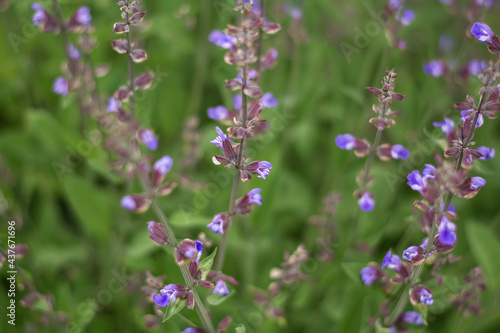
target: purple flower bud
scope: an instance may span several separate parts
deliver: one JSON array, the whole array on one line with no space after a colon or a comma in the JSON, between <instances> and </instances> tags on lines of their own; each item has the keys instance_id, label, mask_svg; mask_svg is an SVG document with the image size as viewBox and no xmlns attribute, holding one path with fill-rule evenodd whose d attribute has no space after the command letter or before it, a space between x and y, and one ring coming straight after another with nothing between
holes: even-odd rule
<instances>
[{"instance_id":1,"label":"purple flower bud","mask_svg":"<svg viewBox=\"0 0 500 333\"><path fill-rule=\"evenodd\" d=\"M409 155L409 151L404 148L403 146L398 144L391 147L391 156L395 159L407 159Z\"/></svg>"},{"instance_id":2,"label":"purple flower bud","mask_svg":"<svg viewBox=\"0 0 500 333\"><path fill-rule=\"evenodd\" d=\"M46 13L43 7L38 3L33 3L31 7L35 12L32 18L33 24L38 27L42 26L45 22L47 18Z\"/></svg>"},{"instance_id":3,"label":"purple flower bud","mask_svg":"<svg viewBox=\"0 0 500 333\"><path fill-rule=\"evenodd\" d=\"M230 114L228 109L222 106L215 106L217 107L209 108L208 109L207 114L208 112L208 117L213 120L222 120L230 118Z\"/></svg>"},{"instance_id":4,"label":"purple flower bud","mask_svg":"<svg viewBox=\"0 0 500 333\"><path fill-rule=\"evenodd\" d=\"M436 127L440 127L443 132L447 135L453 133L454 128L455 124L454 121L448 118L445 118L443 122L433 122L433 126Z\"/></svg>"},{"instance_id":5,"label":"purple flower bud","mask_svg":"<svg viewBox=\"0 0 500 333\"><path fill-rule=\"evenodd\" d=\"M256 188L252 190L247 194L247 195L249 199L249 204L262 205L261 199L262 201L262 197L260 194L261 189L260 188Z\"/></svg>"},{"instance_id":6,"label":"purple flower bud","mask_svg":"<svg viewBox=\"0 0 500 333\"><path fill-rule=\"evenodd\" d=\"M467 120L472 121L473 121L474 117L473 113L475 112L472 110L462 110L461 113L462 117L460 118L463 123L465 123ZM479 114L477 120L475 127L476 128L481 127L484 123L484 119L482 114Z\"/></svg>"},{"instance_id":7,"label":"purple flower bud","mask_svg":"<svg viewBox=\"0 0 500 333\"><path fill-rule=\"evenodd\" d=\"M154 133L151 130L147 129L143 129L139 130L138 135L140 140L145 146L151 150L156 150L158 146L158 140Z\"/></svg>"},{"instance_id":8,"label":"purple flower bud","mask_svg":"<svg viewBox=\"0 0 500 333\"><path fill-rule=\"evenodd\" d=\"M294 7L290 10L290 16L295 20L300 20L302 17L302 13L301 9Z\"/></svg>"},{"instance_id":9,"label":"purple flower bud","mask_svg":"<svg viewBox=\"0 0 500 333\"><path fill-rule=\"evenodd\" d=\"M433 303L433 298L432 294L427 291L426 289L422 288L421 290L420 288L419 299L422 304L428 305L432 305Z\"/></svg>"},{"instance_id":10,"label":"purple flower bud","mask_svg":"<svg viewBox=\"0 0 500 333\"><path fill-rule=\"evenodd\" d=\"M406 11L405 9L400 17L396 16L396 19L400 20L401 24L406 26L410 24L414 19L415 17L415 12L409 9L406 9Z\"/></svg>"},{"instance_id":11,"label":"purple flower bud","mask_svg":"<svg viewBox=\"0 0 500 333\"><path fill-rule=\"evenodd\" d=\"M216 130L218 134L218 136L213 140L209 142L219 147L222 151L223 149L223 141L227 139L227 137L224 133L220 128L216 126Z\"/></svg>"},{"instance_id":12,"label":"purple flower bud","mask_svg":"<svg viewBox=\"0 0 500 333\"><path fill-rule=\"evenodd\" d=\"M197 258L194 260L198 265L202 254L203 248L204 248L203 243L197 240L195 242L197 252L198 252Z\"/></svg>"},{"instance_id":13,"label":"purple flower bud","mask_svg":"<svg viewBox=\"0 0 500 333\"><path fill-rule=\"evenodd\" d=\"M454 246L456 243L456 236L455 232L456 228L455 224L451 222L444 216L443 216L439 225L438 232L438 237L441 244L448 246Z\"/></svg>"},{"instance_id":14,"label":"purple flower bud","mask_svg":"<svg viewBox=\"0 0 500 333\"><path fill-rule=\"evenodd\" d=\"M69 90L69 83L65 78L61 77L57 77L55 81L54 80L53 88L52 88L55 93L61 95L67 95Z\"/></svg>"},{"instance_id":15,"label":"purple flower bud","mask_svg":"<svg viewBox=\"0 0 500 333\"><path fill-rule=\"evenodd\" d=\"M258 179L259 178L266 179L266 178L269 174L271 169L272 169L272 165L270 162L266 161L260 161L256 162L253 162L246 166L246 170L253 174L257 174Z\"/></svg>"},{"instance_id":16,"label":"purple flower bud","mask_svg":"<svg viewBox=\"0 0 500 333\"><path fill-rule=\"evenodd\" d=\"M165 155L154 163L153 169L161 175L166 175L169 171L173 165L173 160L171 156L167 155Z\"/></svg>"},{"instance_id":17,"label":"purple flower bud","mask_svg":"<svg viewBox=\"0 0 500 333\"><path fill-rule=\"evenodd\" d=\"M210 228L211 228L214 233L224 233L224 220L222 214L219 214L215 215L211 222L206 226Z\"/></svg>"},{"instance_id":18,"label":"purple flower bud","mask_svg":"<svg viewBox=\"0 0 500 333\"><path fill-rule=\"evenodd\" d=\"M90 14L90 9L87 7L80 7L77 11L75 15L75 21L82 25L89 25L91 22L92 18Z\"/></svg>"},{"instance_id":19,"label":"purple flower bud","mask_svg":"<svg viewBox=\"0 0 500 333\"><path fill-rule=\"evenodd\" d=\"M482 43L491 43L492 41L492 37L495 36L493 32L489 26L483 23L477 22L475 23L474 23L471 29L471 31L472 35Z\"/></svg>"},{"instance_id":20,"label":"purple flower bud","mask_svg":"<svg viewBox=\"0 0 500 333\"><path fill-rule=\"evenodd\" d=\"M389 0L388 2L388 6L390 10L390 11L394 12L395 11L402 5L401 0Z\"/></svg>"},{"instance_id":21,"label":"purple flower bud","mask_svg":"<svg viewBox=\"0 0 500 333\"><path fill-rule=\"evenodd\" d=\"M121 200L121 205L124 209L138 213L141 213L146 211L149 207L151 203L151 202L147 197L140 195L125 195Z\"/></svg>"},{"instance_id":22,"label":"purple flower bud","mask_svg":"<svg viewBox=\"0 0 500 333\"><path fill-rule=\"evenodd\" d=\"M278 106L278 100L269 92L270 93L266 93L261 97L260 102L261 102L263 107L268 108L272 108Z\"/></svg>"},{"instance_id":23,"label":"purple flower bud","mask_svg":"<svg viewBox=\"0 0 500 333\"><path fill-rule=\"evenodd\" d=\"M480 188L484 186L486 183L486 182L483 178L479 177L472 177L471 179L471 183L470 188L471 190L475 190Z\"/></svg>"},{"instance_id":24,"label":"purple flower bud","mask_svg":"<svg viewBox=\"0 0 500 333\"><path fill-rule=\"evenodd\" d=\"M233 99L233 106L235 110L239 110L241 108L242 104L242 95L240 94L236 94L238 95L234 95L232 101Z\"/></svg>"},{"instance_id":25,"label":"purple flower bud","mask_svg":"<svg viewBox=\"0 0 500 333\"><path fill-rule=\"evenodd\" d=\"M189 239L185 239L178 243L174 251L174 256L178 265L187 264L194 260L198 257L198 252L197 245L194 240Z\"/></svg>"},{"instance_id":26,"label":"purple flower bud","mask_svg":"<svg viewBox=\"0 0 500 333\"><path fill-rule=\"evenodd\" d=\"M420 246L410 246L410 247L403 251L403 253L402 258L406 261L413 265L420 265L425 259L425 249Z\"/></svg>"},{"instance_id":27,"label":"purple flower bud","mask_svg":"<svg viewBox=\"0 0 500 333\"><path fill-rule=\"evenodd\" d=\"M335 140L336 145L341 149L350 150L354 148L355 148L356 141L355 137L349 134L344 134L342 135L338 135Z\"/></svg>"},{"instance_id":28,"label":"purple flower bud","mask_svg":"<svg viewBox=\"0 0 500 333\"><path fill-rule=\"evenodd\" d=\"M155 221L152 221L148 222L148 229L150 233L149 236L152 241L159 245L171 245L171 244L168 240L164 226L160 223L154 222Z\"/></svg>"},{"instance_id":29,"label":"purple flower bud","mask_svg":"<svg viewBox=\"0 0 500 333\"><path fill-rule=\"evenodd\" d=\"M386 254L382 262L382 269L388 268L393 270L397 272L400 272L403 266L398 256L396 255L392 255L391 251L389 250Z\"/></svg>"},{"instance_id":30,"label":"purple flower bud","mask_svg":"<svg viewBox=\"0 0 500 333\"><path fill-rule=\"evenodd\" d=\"M215 30L210 33L208 40L212 43L223 48L228 49L230 48L237 43L237 38L233 36L230 36L219 30Z\"/></svg>"},{"instance_id":31,"label":"purple flower bud","mask_svg":"<svg viewBox=\"0 0 500 333\"><path fill-rule=\"evenodd\" d=\"M225 295L229 294L229 291L225 282L221 279L216 282L213 292L215 294Z\"/></svg>"},{"instance_id":32,"label":"purple flower bud","mask_svg":"<svg viewBox=\"0 0 500 333\"><path fill-rule=\"evenodd\" d=\"M372 196L369 192L364 192L360 199L359 198L358 203L362 211L368 212L373 210L375 206L375 202Z\"/></svg>"},{"instance_id":33,"label":"purple flower bud","mask_svg":"<svg viewBox=\"0 0 500 333\"><path fill-rule=\"evenodd\" d=\"M108 101L108 103L106 109L109 112L118 112L118 110L122 105L122 103L114 98L115 97L110 97Z\"/></svg>"},{"instance_id":34,"label":"purple flower bud","mask_svg":"<svg viewBox=\"0 0 500 333\"><path fill-rule=\"evenodd\" d=\"M488 67L486 61L484 61L473 59L475 60L471 60L467 66L468 73L473 75L477 75L482 71Z\"/></svg>"},{"instance_id":35,"label":"purple flower bud","mask_svg":"<svg viewBox=\"0 0 500 333\"><path fill-rule=\"evenodd\" d=\"M70 58L73 60L75 60L79 59L81 54L80 53L74 46L73 44L69 44L69 46L67 48L68 53Z\"/></svg>"},{"instance_id":36,"label":"purple flower bud","mask_svg":"<svg viewBox=\"0 0 500 333\"><path fill-rule=\"evenodd\" d=\"M404 312L401 318L401 322L404 323L412 324L417 325L423 325L423 320L421 316L418 312L413 311Z\"/></svg>"},{"instance_id":37,"label":"purple flower bud","mask_svg":"<svg viewBox=\"0 0 500 333\"><path fill-rule=\"evenodd\" d=\"M477 150L478 151L484 156L478 159L485 160L486 160L494 158L495 154L495 152L494 148L490 148L484 146L478 147Z\"/></svg>"},{"instance_id":38,"label":"purple flower bud","mask_svg":"<svg viewBox=\"0 0 500 333\"><path fill-rule=\"evenodd\" d=\"M160 295L155 294L153 295L153 299L155 303L162 307L168 306L170 302L176 302L174 301L178 298L176 297L182 297L182 294L185 293L185 287L181 285L169 284L164 287L164 288L160 290Z\"/></svg>"},{"instance_id":39,"label":"purple flower bud","mask_svg":"<svg viewBox=\"0 0 500 333\"><path fill-rule=\"evenodd\" d=\"M381 278L381 273L374 267L363 267L360 272L362 281L366 285L372 285L374 281L375 281Z\"/></svg>"},{"instance_id":40,"label":"purple flower bud","mask_svg":"<svg viewBox=\"0 0 500 333\"><path fill-rule=\"evenodd\" d=\"M135 201L132 196L128 195L126 196L124 196L121 200L121 206L127 210L128 210L132 211L136 209L137 205L136 205Z\"/></svg>"},{"instance_id":41,"label":"purple flower bud","mask_svg":"<svg viewBox=\"0 0 500 333\"><path fill-rule=\"evenodd\" d=\"M439 60L435 60L428 62L424 63L423 68L424 72L429 75L436 77L439 77L443 75L446 71L446 66L443 61Z\"/></svg>"}]
</instances>

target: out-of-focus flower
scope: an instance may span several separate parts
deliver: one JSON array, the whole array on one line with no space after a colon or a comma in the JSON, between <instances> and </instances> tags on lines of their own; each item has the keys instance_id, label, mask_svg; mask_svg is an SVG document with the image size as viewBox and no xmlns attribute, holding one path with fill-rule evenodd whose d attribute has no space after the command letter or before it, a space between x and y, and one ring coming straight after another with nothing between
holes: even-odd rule
<instances>
[{"instance_id":1,"label":"out-of-focus flower","mask_svg":"<svg viewBox=\"0 0 500 333\"><path fill-rule=\"evenodd\" d=\"M423 68L424 72L429 75L436 77L439 77L443 75L446 71L446 66L444 62L440 60L435 60L428 62L424 63Z\"/></svg>"},{"instance_id":2,"label":"out-of-focus flower","mask_svg":"<svg viewBox=\"0 0 500 333\"><path fill-rule=\"evenodd\" d=\"M342 135L338 135L335 140L336 145L341 149L350 150L354 148L356 143L356 138L353 136L349 134L344 134Z\"/></svg>"},{"instance_id":3,"label":"out-of-focus flower","mask_svg":"<svg viewBox=\"0 0 500 333\"><path fill-rule=\"evenodd\" d=\"M433 126L441 128L442 131L447 135L453 133L455 125L455 122L452 120L448 118L445 118L443 122L433 122Z\"/></svg>"},{"instance_id":4,"label":"out-of-focus flower","mask_svg":"<svg viewBox=\"0 0 500 333\"><path fill-rule=\"evenodd\" d=\"M495 152L494 148L490 148L484 146L478 147L477 150L478 151L484 156L478 159L485 160L486 160L494 158L495 154Z\"/></svg>"},{"instance_id":5,"label":"out-of-focus flower","mask_svg":"<svg viewBox=\"0 0 500 333\"><path fill-rule=\"evenodd\" d=\"M375 207L375 202L372 196L368 191L364 192L360 199L359 198L358 203L359 205L361 210L367 212L372 211Z\"/></svg>"},{"instance_id":6,"label":"out-of-focus flower","mask_svg":"<svg viewBox=\"0 0 500 333\"><path fill-rule=\"evenodd\" d=\"M140 129L138 132L138 136L140 141L148 148L151 150L156 150L158 146L158 140L154 133L151 130L147 129Z\"/></svg>"},{"instance_id":7,"label":"out-of-focus flower","mask_svg":"<svg viewBox=\"0 0 500 333\"><path fill-rule=\"evenodd\" d=\"M221 279L216 282L213 292L215 294L225 295L229 294L229 291L225 282Z\"/></svg>"},{"instance_id":8,"label":"out-of-focus flower","mask_svg":"<svg viewBox=\"0 0 500 333\"><path fill-rule=\"evenodd\" d=\"M223 32L218 30L215 30L210 33L208 40L212 43L223 48L228 49L232 46L236 44L237 44L237 38L234 36L230 36Z\"/></svg>"},{"instance_id":9,"label":"out-of-focus flower","mask_svg":"<svg viewBox=\"0 0 500 333\"><path fill-rule=\"evenodd\" d=\"M61 77L57 77L55 81L54 80L53 88L52 88L55 93L61 95L67 95L69 91L69 83L65 78Z\"/></svg>"},{"instance_id":10,"label":"out-of-focus flower","mask_svg":"<svg viewBox=\"0 0 500 333\"><path fill-rule=\"evenodd\" d=\"M223 106L215 106L217 107L209 108L208 109L207 114L208 112L208 117L213 120L222 120L230 118L230 113L228 109Z\"/></svg>"},{"instance_id":11,"label":"out-of-focus flower","mask_svg":"<svg viewBox=\"0 0 500 333\"><path fill-rule=\"evenodd\" d=\"M485 24L480 22L475 22L477 23L474 23L471 29L471 33L473 34L476 39L483 43L491 43L492 41L492 37L495 36L493 32L489 26Z\"/></svg>"},{"instance_id":12,"label":"out-of-focus flower","mask_svg":"<svg viewBox=\"0 0 500 333\"><path fill-rule=\"evenodd\" d=\"M409 155L409 151L404 148L403 146L398 144L399 145L393 145L391 148L391 156L395 159L407 159Z\"/></svg>"}]
</instances>

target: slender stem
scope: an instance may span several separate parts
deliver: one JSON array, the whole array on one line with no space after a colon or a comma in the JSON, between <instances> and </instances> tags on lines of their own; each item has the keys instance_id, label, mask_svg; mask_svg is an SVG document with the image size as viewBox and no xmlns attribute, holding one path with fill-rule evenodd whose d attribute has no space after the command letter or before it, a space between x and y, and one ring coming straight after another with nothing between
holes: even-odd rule
<instances>
[{"instance_id":1,"label":"slender stem","mask_svg":"<svg viewBox=\"0 0 500 333\"><path fill-rule=\"evenodd\" d=\"M127 32L126 33L128 48L128 64L129 84L129 88L131 92L131 94L129 100L129 108L132 115L134 115L135 111L135 107L134 90L135 90L134 83L134 77L133 62L131 54L132 50L131 38L130 29L129 19L129 15L127 11L125 11L126 17L125 15L126 24L127 24L129 28Z\"/></svg>"},{"instance_id":2,"label":"slender stem","mask_svg":"<svg viewBox=\"0 0 500 333\"><path fill-rule=\"evenodd\" d=\"M140 177L141 184L146 192L151 198L153 208L160 221L164 227L169 241L174 248L177 245L177 241L173 230L164 211L161 207L158 201L154 196L154 194L150 184L145 174L140 173ZM214 333L215 330L205 307L193 285L193 281L189 272L187 265L183 264L180 267L186 286L191 289L195 300L195 308L204 327L209 333Z\"/></svg>"},{"instance_id":3,"label":"slender stem","mask_svg":"<svg viewBox=\"0 0 500 333\"><path fill-rule=\"evenodd\" d=\"M242 163L243 159L245 142L245 133L240 143L239 151L235 175L233 182L230 198L228 213L232 216L234 216L235 206L236 199L238 194L238 189L240 181ZM225 257L226 248L228 236L229 228L227 228L224 232L219 246L219 250L214 267L214 271L219 271L222 269ZM247 97L244 93L244 87L242 89L242 112L241 116L243 125L246 129L247 117ZM243 85L246 86L247 76L247 66L244 66L242 72L242 79Z\"/></svg>"},{"instance_id":4,"label":"slender stem","mask_svg":"<svg viewBox=\"0 0 500 333\"><path fill-rule=\"evenodd\" d=\"M421 265L417 266L412 275L410 283L408 284L395 307L389 319L388 325L392 326L398 318L404 309L408 301L410 288L414 286L418 280L424 266L423 262ZM466 148L473 136L478 118L485 99L485 93L483 92L480 97L479 105L476 109L475 115L469 132L463 144L463 148ZM437 220L439 215L435 211L433 222L424 254L425 258L429 254L434 243L434 239L438 230ZM444 207L441 211L447 211L451 203L453 195L450 191L448 191ZM460 170L463 159L463 149L458 152L459 156L455 166L455 172Z\"/></svg>"}]
</instances>

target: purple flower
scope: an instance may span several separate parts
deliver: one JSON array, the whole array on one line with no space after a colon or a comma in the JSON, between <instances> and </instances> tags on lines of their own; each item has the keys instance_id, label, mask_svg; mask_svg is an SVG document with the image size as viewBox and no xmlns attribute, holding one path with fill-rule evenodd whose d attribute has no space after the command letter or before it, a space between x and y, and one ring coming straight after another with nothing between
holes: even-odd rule
<instances>
[{"instance_id":1,"label":"purple flower","mask_svg":"<svg viewBox=\"0 0 500 333\"><path fill-rule=\"evenodd\" d=\"M223 106L215 106L217 107L209 108L208 109L207 114L208 112L208 117L213 120L221 120L228 119L230 116L229 110Z\"/></svg>"},{"instance_id":2,"label":"purple flower","mask_svg":"<svg viewBox=\"0 0 500 333\"><path fill-rule=\"evenodd\" d=\"M75 15L75 21L82 25L89 25L91 22L92 18L90 14L90 9L87 7L80 7L77 11Z\"/></svg>"},{"instance_id":3,"label":"purple flower","mask_svg":"<svg viewBox=\"0 0 500 333\"><path fill-rule=\"evenodd\" d=\"M341 149L350 150L354 148L355 148L356 142L356 138L353 136L349 134L345 134L341 135L338 135L335 140L336 145Z\"/></svg>"},{"instance_id":4,"label":"purple flower","mask_svg":"<svg viewBox=\"0 0 500 333\"><path fill-rule=\"evenodd\" d=\"M167 174L173 165L173 160L171 156L167 155L166 155L161 158L155 162L153 167L156 172L163 176Z\"/></svg>"},{"instance_id":5,"label":"purple flower","mask_svg":"<svg viewBox=\"0 0 500 333\"><path fill-rule=\"evenodd\" d=\"M136 209L137 207L137 205L135 201L132 196L128 195L125 195L121 200L121 205L124 209L132 211Z\"/></svg>"},{"instance_id":6,"label":"purple flower","mask_svg":"<svg viewBox=\"0 0 500 333\"><path fill-rule=\"evenodd\" d=\"M239 110L241 108L242 104L242 95L240 94L236 94L238 95L234 95L232 101L233 99L233 106L235 110Z\"/></svg>"},{"instance_id":7,"label":"purple flower","mask_svg":"<svg viewBox=\"0 0 500 333\"><path fill-rule=\"evenodd\" d=\"M486 183L486 182L483 178L479 177L472 177L471 179L471 183L470 188L471 190L475 190L480 188L484 186Z\"/></svg>"},{"instance_id":8,"label":"purple flower","mask_svg":"<svg viewBox=\"0 0 500 333\"><path fill-rule=\"evenodd\" d=\"M47 17L44 8L38 3L33 3L31 7L35 12L32 18L33 24L38 27L42 26L45 22L47 19Z\"/></svg>"},{"instance_id":9,"label":"purple flower","mask_svg":"<svg viewBox=\"0 0 500 333\"><path fill-rule=\"evenodd\" d=\"M57 77L55 81L54 80L53 88L52 88L55 93L61 95L67 95L69 90L69 83L65 78L61 77Z\"/></svg>"},{"instance_id":10,"label":"purple flower","mask_svg":"<svg viewBox=\"0 0 500 333\"><path fill-rule=\"evenodd\" d=\"M391 156L395 159L407 159L409 155L409 151L404 148L403 146L398 144L391 147Z\"/></svg>"},{"instance_id":11,"label":"purple flower","mask_svg":"<svg viewBox=\"0 0 500 333\"><path fill-rule=\"evenodd\" d=\"M208 40L212 43L223 48L228 49L230 48L237 43L237 38L233 36L230 36L219 30L215 30L210 33Z\"/></svg>"},{"instance_id":12,"label":"purple flower","mask_svg":"<svg viewBox=\"0 0 500 333\"><path fill-rule=\"evenodd\" d=\"M480 74L478 73L480 72L487 68L487 64L486 61L483 61L474 59L470 61L467 67L469 74L476 75Z\"/></svg>"},{"instance_id":13,"label":"purple flower","mask_svg":"<svg viewBox=\"0 0 500 333\"><path fill-rule=\"evenodd\" d=\"M263 205L262 204L261 199L262 201L262 197L260 194L261 189L260 188L256 188L252 190L247 194L249 200L249 204Z\"/></svg>"},{"instance_id":14,"label":"purple flower","mask_svg":"<svg viewBox=\"0 0 500 333\"><path fill-rule=\"evenodd\" d=\"M473 110L462 110L461 113L462 114L461 121L465 123L465 121L469 120L472 121L474 117L473 114L474 113ZM482 114L480 113L478 116L475 128L481 127L484 123L484 119Z\"/></svg>"},{"instance_id":15,"label":"purple flower","mask_svg":"<svg viewBox=\"0 0 500 333\"><path fill-rule=\"evenodd\" d=\"M197 257L194 261L198 264L202 254L203 248L204 248L203 243L197 240L195 241L196 247L196 249L198 253Z\"/></svg>"},{"instance_id":16,"label":"purple flower","mask_svg":"<svg viewBox=\"0 0 500 333\"><path fill-rule=\"evenodd\" d=\"M278 106L278 100L272 95L273 94L269 92L267 93L266 93L261 97L260 102L261 102L263 107L268 108L270 108Z\"/></svg>"},{"instance_id":17,"label":"purple flower","mask_svg":"<svg viewBox=\"0 0 500 333\"><path fill-rule=\"evenodd\" d=\"M423 325L423 320L421 316L418 312L413 311L404 312L401 318L401 322L406 323L417 325Z\"/></svg>"},{"instance_id":18,"label":"purple flower","mask_svg":"<svg viewBox=\"0 0 500 333\"><path fill-rule=\"evenodd\" d=\"M358 203L362 211L368 212L373 210L375 206L375 202L370 193L369 192L365 192L358 201Z\"/></svg>"},{"instance_id":19,"label":"purple flower","mask_svg":"<svg viewBox=\"0 0 500 333\"><path fill-rule=\"evenodd\" d=\"M384 258L382 262L382 269L388 268L394 270L394 271L399 272L402 267L402 263L397 255L392 255L391 251L389 250Z\"/></svg>"},{"instance_id":20,"label":"purple flower","mask_svg":"<svg viewBox=\"0 0 500 333\"><path fill-rule=\"evenodd\" d=\"M455 232L456 228L455 224L451 222L444 216L443 216L439 225L438 232L438 236L439 240L442 244L447 245L453 246L456 242L456 236Z\"/></svg>"},{"instance_id":21,"label":"purple flower","mask_svg":"<svg viewBox=\"0 0 500 333\"><path fill-rule=\"evenodd\" d=\"M489 8L493 6L494 2L493 0L477 0L475 1L478 6L482 6L483 5L487 8Z\"/></svg>"},{"instance_id":22,"label":"purple flower","mask_svg":"<svg viewBox=\"0 0 500 333\"><path fill-rule=\"evenodd\" d=\"M149 222L148 223L148 229L150 233L149 236L151 240L157 244L162 245L170 245L170 243L168 240L164 226L160 223L154 222L155 221L151 221Z\"/></svg>"},{"instance_id":23,"label":"purple flower","mask_svg":"<svg viewBox=\"0 0 500 333\"><path fill-rule=\"evenodd\" d=\"M110 97L108 101L108 103L106 109L109 112L118 112L118 110L122 105L122 103L114 98L115 97Z\"/></svg>"},{"instance_id":24,"label":"purple flower","mask_svg":"<svg viewBox=\"0 0 500 333\"><path fill-rule=\"evenodd\" d=\"M168 306L170 302L175 302L175 301L177 297L180 293L178 285L173 284L169 284L162 289L160 291L160 295L155 294L153 295L153 299L155 303L162 307Z\"/></svg>"},{"instance_id":25,"label":"purple flower","mask_svg":"<svg viewBox=\"0 0 500 333\"><path fill-rule=\"evenodd\" d=\"M495 152L494 148L490 148L484 146L478 147L477 150L478 151L484 156L478 159L485 160L486 160L494 158L495 154Z\"/></svg>"},{"instance_id":26,"label":"purple flower","mask_svg":"<svg viewBox=\"0 0 500 333\"><path fill-rule=\"evenodd\" d=\"M215 294L225 295L229 294L229 291L226 284L223 280L218 280L215 285L213 292Z\"/></svg>"},{"instance_id":27,"label":"purple flower","mask_svg":"<svg viewBox=\"0 0 500 333\"><path fill-rule=\"evenodd\" d=\"M257 176L258 178L267 179L265 178L269 175L271 168L272 170L272 165L270 162L264 161L259 161L258 164L258 166L254 173L258 175Z\"/></svg>"},{"instance_id":28,"label":"purple flower","mask_svg":"<svg viewBox=\"0 0 500 333\"><path fill-rule=\"evenodd\" d=\"M443 132L447 135L453 133L454 128L455 124L454 121L448 118L445 118L443 122L433 122L433 126L436 127L440 127Z\"/></svg>"},{"instance_id":29,"label":"purple flower","mask_svg":"<svg viewBox=\"0 0 500 333\"><path fill-rule=\"evenodd\" d=\"M292 7L289 12L290 16L295 20L298 20L302 18L302 13L301 9L294 7Z\"/></svg>"},{"instance_id":30,"label":"purple flower","mask_svg":"<svg viewBox=\"0 0 500 333\"><path fill-rule=\"evenodd\" d=\"M249 79L251 80L256 78L257 76L257 72L253 69L248 69L247 67L247 73L246 71L247 79L247 83ZM242 77L242 73L241 71L237 73L236 80L243 81ZM241 97L241 93L239 96Z\"/></svg>"},{"instance_id":31,"label":"purple flower","mask_svg":"<svg viewBox=\"0 0 500 333\"><path fill-rule=\"evenodd\" d=\"M158 146L158 140L154 133L151 130L147 129L140 129L138 133L139 138L142 143L151 150L156 150Z\"/></svg>"},{"instance_id":32,"label":"purple flower","mask_svg":"<svg viewBox=\"0 0 500 333\"><path fill-rule=\"evenodd\" d=\"M408 180L407 185L411 187L412 190L417 191L422 194L426 187L429 179L435 179L436 170L431 164L426 164L426 168L422 171L422 176L418 170L412 171L407 177Z\"/></svg>"},{"instance_id":33,"label":"purple flower","mask_svg":"<svg viewBox=\"0 0 500 333\"><path fill-rule=\"evenodd\" d=\"M380 278L380 274L378 270L376 268L372 267L363 267L360 272L362 281L366 285L372 285L373 282Z\"/></svg>"},{"instance_id":34,"label":"purple flower","mask_svg":"<svg viewBox=\"0 0 500 333\"><path fill-rule=\"evenodd\" d=\"M207 226L207 227L211 228L214 233L224 233L224 221L221 214L217 214Z\"/></svg>"},{"instance_id":35,"label":"purple flower","mask_svg":"<svg viewBox=\"0 0 500 333\"><path fill-rule=\"evenodd\" d=\"M223 141L227 139L227 137L224 133L220 128L216 126L216 131L219 135L213 140L209 142L219 147L222 151L223 147Z\"/></svg>"},{"instance_id":36,"label":"purple flower","mask_svg":"<svg viewBox=\"0 0 500 333\"><path fill-rule=\"evenodd\" d=\"M433 297L431 293L426 289L425 288L421 288L418 294L419 299L422 304L428 305L432 305L433 303Z\"/></svg>"},{"instance_id":37,"label":"purple flower","mask_svg":"<svg viewBox=\"0 0 500 333\"><path fill-rule=\"evenodd\" d=\"M424 63L423 68L424 72L429 75L436 77L439 77L443 75L446 71L446 66L443 61L439 60L435 60L428 62Z\"/></svg>"},{"instance_id":38,"label":"purple flower","mask_svg":"<svg viewBox=\"0 0 500 333\"><path fill-rule=\"evenodd\" d=\"M417 257L419 254L419 247L415 246L410 246L410 247L403 251L403 253L402 258L407 261L411 262L413 258Z\"/></svg>"},{"instance_id":39,"label":"purple flower","mask_svg":"<svg viewBox=\"0 0 500 333\"><path fill-rule=\"evenodd\" d=\"M415 18L415 14L412 10L408 9L407 9L405 10L404 10L401 16L402 17L396 17L399 21L400 19L401 24L406 26L410 24L414 19Z\"/></svg>"},{"instance_id":40,"label":"purple flower","mask_svg":"<svg viewBox=\"0 0 500 333\"><path fill-rule=\"evenodd\" d=\"M76 60L80 58L80 52L75 48L73 44L69 44L69 47L68 45L67 49L69 56L72 60Z\"/></svg>"},{"instance_id":41,"label":"purple flower","mask_svg":"<svg viewBox=\"0 0 500 333\"><path fill-rule=\"evenodd\" d=\"M388 6L391 11L395 11L402 5L401 0L389 0L388 5Z\"/></svg>"},{"instance_id":42,"label":"purple flower","mask_svg":"<svg viewBox=\"0 0 500 333\"><path fill-rule=\"evenodd\" d=\"M491 43L492 41L492 37L495 36L490 27L483 23L477 22L475 23L474 23L471 29L471 32L474 36L477 39L482 43Z\"/></svg>"}]
</instances>

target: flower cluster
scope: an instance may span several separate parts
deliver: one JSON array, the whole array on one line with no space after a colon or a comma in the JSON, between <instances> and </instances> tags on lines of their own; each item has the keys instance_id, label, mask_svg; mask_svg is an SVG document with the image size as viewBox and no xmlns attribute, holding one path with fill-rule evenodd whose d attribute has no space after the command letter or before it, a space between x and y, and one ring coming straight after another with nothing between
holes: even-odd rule
<instances>
[{"instance_id":1,"label":"flower cluster","mask_svg":"<svg viewBox=\"0 0 500 333\"><path fill-rule=\"evenodd\" d=\"M488 49L491 53L496 54L500 54L500 37L494 34L492 30L489 26L484 23L476 22L471 28L471 34L482 43L487 44Z\"/></svg>"},{"instance_id":2,"label":"flower cluster","mask_svg":"<svg viewBox=\"0 0 500 333\"><path fill-rule=\"evenodd\" d=\"M416 16L415 12L411 9L406 8L406 4L405 1L399 0L389 0L386 6L386 20L388 21L391 17L395 18L393 23L389 22L384 22L384 26L386 26L386 35L388 39L390 46L403 50L407 47L405 40L396 37L401 26L409 26Z\"/></svg>"},{"instance_id":3,"label":"flower cluster","mask_svg":"<svg viewBox=\"0 0 500 333\"><path fill-rule=\"evenodd\" d=\"M383 130L395 125L395 121L390 117L397 116L398 112L392 111L388 104L404 99L406 97L398 93L394 92L396 73L392 70L387 70L384 78L382 82L382 88L367 87L371 94L377 96L381 106L373 105L373 109L377 116L370 119L369 122L377 128L377 133L374 143L370 144L367 140L357 138L350 134L344 134L336 136L335 143L339 148L347 150L354 150L356 157L370 156L363 170L357 179L360 188L354 192L354 196L358 199L358 203L362 211L372 211L375 207L375 202L373 194L368 191L367 188L369 181L369 169L374 155L377 155L381 160L386 161L393 159L407 159L410 153L401 145L380 144L380 137Z\"/></svg>"}]
</instances>

